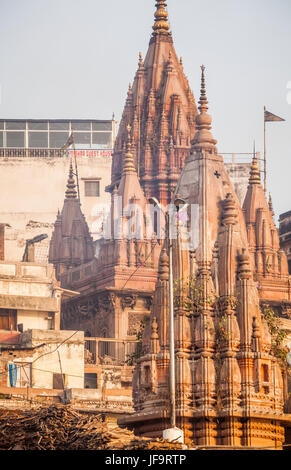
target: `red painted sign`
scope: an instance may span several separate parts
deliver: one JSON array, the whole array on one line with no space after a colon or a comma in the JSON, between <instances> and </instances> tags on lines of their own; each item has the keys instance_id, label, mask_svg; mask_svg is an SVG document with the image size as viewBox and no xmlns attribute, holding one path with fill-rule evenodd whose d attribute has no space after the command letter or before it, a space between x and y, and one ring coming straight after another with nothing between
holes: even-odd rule
<instances>
[{"instance_id":1,"label":"red painted sign","mask_svg":"<svg viewBox=\"0 0 291 470\"><path fill-rule=\"evenodd\" d=\"M112 150L70 150L69 152L69 156L74 157L102 157L111 158L112 156Z\"/></svg>"}]
</instances>

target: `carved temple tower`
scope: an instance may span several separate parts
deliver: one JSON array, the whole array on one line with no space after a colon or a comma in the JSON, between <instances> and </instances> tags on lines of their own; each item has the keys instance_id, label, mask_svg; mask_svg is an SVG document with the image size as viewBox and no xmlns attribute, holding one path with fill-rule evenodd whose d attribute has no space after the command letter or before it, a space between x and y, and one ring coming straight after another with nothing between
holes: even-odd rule
<instances>
[{"instance_id":1,"label":"carved temple tower","mask_svg":"<svg viewBox=\"0 0 291 470\"><path fill-rule=\"evenodd\" d=\"M163 204L169 203L183 166L185 158L190 154L191 141L194 136L196 127L195 119L197 114L196 104L187 79L184 73L182 59L178 59L174 47L172 36L168 22L168 15L165 1L157 0L156 5L155 20L147 54L144 61L140 53L138 68L132 86L130 85L114 148L112 170L112 185L108 188L111 192L115 185L120 183L122 168L122 156L127 138L127 125L131 124L133 144L132 150L140 182L145 194L146 198L155 197Z\"/></svg>"},{"instance_id":2,"label":"carved temple tower","mask_svg":"<svg viewBox=\"0 0 291 470\"><path fill-rule=\"evenodd\" d=\"M124 339L135 339L141 323L150 313L150 308L157 278L160 245L153 233L151 225L151 219L148 215L146 200L137 175L132 150L131 129L128 125L126 147L123 153L123 168L119 186L114 188L112 195L111 210L107 220L107 226L105 230L108 236L102 240L98 257L88 262L64 272L61 278L61 285L73 290L80 292L79 296L64 303L62 311L62 328L82 329L91 336Z\"/></svg>"},{"instance_id":3,"label":"carved temple tower","mask_svg":"<svg viewBox=\"0 0 291 470\"><path fill-rule=\"evenodd\" d=\"M78 199L73 171L72 163L71 161L65 197L62 213L58 212L50 244L49 257L49 262L54 264L58 281L62 273L72 268L88 262L94 258L94 251L93 240L90 234L88 225L84 215L81 210L80 200Z\"/></svg>"},{"instance_id":4,"label":"carved temple tower","mask_svg":"<svg viewBox=\"0 0 291 470\"><path fill-rule=\"evenodd\" d=\"M208 107L203 66L199 114L196 119L197 131L192 143L191 154L187 157L175 193L188 204L188 222L177 217L178 237L173 242L173 265L175 285L175 348L177 425L184 430L186 439L194 444L208 447L223 446L281 448L284 441L284 422L290 420L290 415L283 414L284 392L282 371L279 360L272 351L272 338L260 306L260 297L265 296L281 301L288 298L285 280L286 272L286 260L277 243L277 235L273 233L272 217L260 184L256 164L254 160L250 181L250 185L243 211L226 170L222 158L217 151L216 142L211 133L211 117L207 114ZM144 333L142 353L135 370L133 389L135 414L120 422L133 428L137 433L151 436L160 435L169 425L169 339L168 335L169 313L169 270L167 252L163 249L160 258L158 283L156 287L150 322ZM199 208L198 224L199 242L195 245L185 245L184 234L189 228L193 204ZM271 255L269 278L266 267ZM270 295L265 289L272 285ZM282 290L277 289L280 281Z\"/></svg>"}]
</instances>

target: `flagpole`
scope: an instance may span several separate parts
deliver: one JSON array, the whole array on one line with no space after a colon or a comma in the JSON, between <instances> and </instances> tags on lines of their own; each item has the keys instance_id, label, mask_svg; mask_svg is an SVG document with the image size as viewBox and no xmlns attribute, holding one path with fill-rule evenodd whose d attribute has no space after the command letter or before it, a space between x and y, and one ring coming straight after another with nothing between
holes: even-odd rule
<instances>
[{"instance_id":1,"label":"flagpole","mask_svg":"<svg viewBox=\"0 0 291 470\"><path fill-rule=\"evenodd\" d=\"M267 177L266 168L266 121L265 116L266 108L264 105L264 190L265 194L267 190L266 181L266 175Z\"/></svg>"}]
</instances>

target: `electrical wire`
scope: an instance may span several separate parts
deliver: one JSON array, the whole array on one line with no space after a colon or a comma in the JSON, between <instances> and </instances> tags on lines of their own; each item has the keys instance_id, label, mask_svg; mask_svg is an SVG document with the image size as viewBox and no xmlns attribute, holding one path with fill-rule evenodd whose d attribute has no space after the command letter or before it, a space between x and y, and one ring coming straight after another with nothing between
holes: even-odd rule
<instances>
[{"instance_id":1,"label":"electrical wire","mask_svg":"<svg viewBox=\"0 0 291 470\"><path fill-rule=\"evenodd\" d=\"M50 351L46 353L42 354L36 358L31 362L27 362L27 364L33 364L42 357L47 355L52 354L58 350L61 346L72 338L76 333L80 332L80 330L76 330L73 334L60 343L57 347L57 348L52 351ZM6 371L4 372L0 372L0 375L4 375L8 373ZM16 362L15 364L17 364Z\"/></svg>"}]
</instances>

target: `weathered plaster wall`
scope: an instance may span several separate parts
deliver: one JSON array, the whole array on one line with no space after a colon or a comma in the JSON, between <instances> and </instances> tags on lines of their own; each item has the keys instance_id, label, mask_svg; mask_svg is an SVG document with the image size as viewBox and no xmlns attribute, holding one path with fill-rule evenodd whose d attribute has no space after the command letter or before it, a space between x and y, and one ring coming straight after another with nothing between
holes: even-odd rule
<instances>
[{"instance_id":1,"label":"weathered plaster wall","mask_svg":"<svg viewBox=\"0 0 291 470\"><path fill-rule=\"evenodd\" d=\"M246 195L247 189L249 182L251 163L240 163L235 162L231 163L225 163L225 166L237 195L241 205L243 205L244 200Z\"/></svg>"},{"instance_id":2,"label":"weathered plaster wall","mask_svg":"<svg viewBox=\"0 0 291 470\"><path fill-rule=\"evenodd\" d=\"M47 330L52 328L52 320L49 316L49 312L32 311L26 310L17 310L17 324L23 324L25 330L28 329L42 329Z\"/></svg>"},{"instance_id":3,"label":"weathered plaster wall","mask_svg":"<svg viewBox=\"0 0 291 470\"><path fill-rule=\"evenodd\" d=\"M17 158L13 157L5 158L1 157L0 162L0 221L9 225L6 229L5 260L21 260L25 249L25 240L30 239L42 233L47 233L50 239L58 208L62 209L69 169L69 158L65 157L59 158ZM80 188L80 194L82 206L82 210L86 217L90 230L94 229L94 223L98 225L98 218L95 205L110 203L110 194L105 192L105 187L110 184L111 172L111 157L84 157L77 157ZM85 178L100 178L100 197L85 197L84 191L85 185ZM48 239L41 242L42 248L41 261L45 261L48 253Z\"/></svg>"},{"instance_id":4,"label":"weathered plaster wall","mask_svg":"<svg viewBox=\"0 0 291 470\"><path fill-rule=\"evenodd\" d=\"M23 324L23 329L33 328L44 329L58 328L59 323L61 299L61 294L54 279L54 273L53 266L49 264L23 263L4 262L0 260L0 308L17 310L17 324Z\"/></svg>"},{"instance_id":5,"label":"weathered plaster wall","mask_svg":"<svg viewBox=\"0 0 291 470\"><path fill-rule=\"evenodd\" d=\"M31 381L30 385L32 388L53 389L53 374L61 374L61 370L65 377L65 384L66 388L83 388L84 384L84 336L83 332L66 331L59 331L31 329L24 332L21 336L21 345L23 349L19 350L14 348L1 352L0 372L4 370L7 373L0 375L1 379L0 385L9 386L9 377L7 371L7 366L8 362L14 362L20 364L31 364Z\"/></svg>"},{"instance_id":6,"label":"weathered plaster wall","mask_svg":"<svg viewBox=\"0 0 291 470\"><path fill-rule=\"evenodd\" d=\"M4 249L5 231L4 232L5 227L4 224L0 224L0 261L3 260L4 260Z\"/></svg>"}]
</instances>

